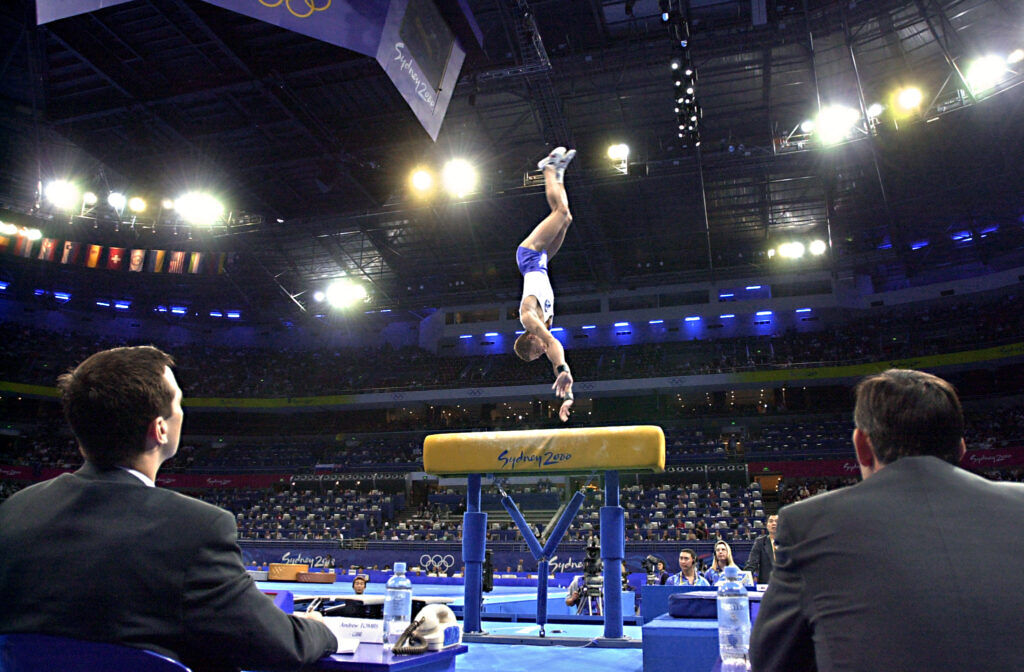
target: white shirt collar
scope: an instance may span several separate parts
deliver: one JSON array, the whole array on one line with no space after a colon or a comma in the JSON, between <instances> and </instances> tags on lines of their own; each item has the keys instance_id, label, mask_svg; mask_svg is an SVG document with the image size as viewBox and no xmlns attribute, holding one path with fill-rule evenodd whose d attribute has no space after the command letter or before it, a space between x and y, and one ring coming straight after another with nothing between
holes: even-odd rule
<instances>
[{"instance_id":1,"label":"white shirt collar","mask_svg":"<svg viewBox=\"0 0 1024 672\"><path fill-rule=\"evenodd\" d=\"M148 487L155 487L154 481L144 474L136 470L130 468L124 467L118 467L121 469L131 474L136 477L140 480Z\"/></svg>"}]
</instances>

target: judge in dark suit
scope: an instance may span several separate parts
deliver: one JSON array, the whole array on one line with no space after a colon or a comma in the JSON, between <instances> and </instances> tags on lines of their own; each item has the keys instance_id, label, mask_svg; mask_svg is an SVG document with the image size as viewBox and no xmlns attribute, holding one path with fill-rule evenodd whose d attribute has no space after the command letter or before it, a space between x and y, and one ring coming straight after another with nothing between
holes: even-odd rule
<instances>
[{"instance_id":1,"label":"judge in dark suit","mask_svg":"<svg viewBox=\"0 0 1024 672\"><path fill-rule=\"evenodd\" d=\"M803 500L781 509L776 544L776 564L752 632L750 652L753 672L963 670L1009 671L1021 669L1020 616L1024 611L1024 592L1020 578L1024 569L1024 484L992 482L956 467L965 450L963 412L954 390L946 381L919 371L891 370L865 379L857 386L853 442L863 481L856 485ZM967 560L974 549L983 549L989 571L979 580L976 564Z\"/></svg>"},{"instance_id":2,"label":"judge in dark suit","mask_svg":"<svg viewBox=\"0 0 1024 672\"><path fill-rule=\"evenodd\" d=\"M778 515L774 514L767 517L766 526L767 534L756 539L743 569L752 573L758 584L767 584L773 569L775 558L775 537L777 529Z\"/></svg>"},{"instance_id":3,"label":"judge in dark suit","mask_svg":"<svg viewBox=\"0 0 1024 672\"><path fill-rule=\"evenodd\" d=\"M86 462L80 470L25 489L11 497L0 508L0 633L37 633L113 643L151 650L177 659L195 670L294 670L337 650L336 638L322 621L286 615L259 591L243 567L232 514L198 500L153 485L160 465L177 451L183 419L181 391L171 370L172 358L155 348L147 346L109 350L93 355L59 380L66 414Z\"/></svg>"}]
</instances>

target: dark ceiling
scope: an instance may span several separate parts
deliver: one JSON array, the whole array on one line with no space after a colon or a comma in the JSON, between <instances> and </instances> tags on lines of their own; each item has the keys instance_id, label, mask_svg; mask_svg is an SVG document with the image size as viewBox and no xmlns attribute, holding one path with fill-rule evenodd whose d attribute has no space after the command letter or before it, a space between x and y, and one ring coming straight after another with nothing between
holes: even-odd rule
<instances>
[{"instance_id":1,"label":"dark ceiling","mask_svg":"<svg viewBox=\"0 0 1024 672\"><path fill-rule=\"evenodd\" d=\"M964 98L954 67L990 50L1005 54L1024 45L1024 3L1013 0L768 1L766 23L754 26L750 0L672 0L688 18L702 112L700 154L677 137L669 61L678 47L661 20L658 0L468 0L484 44L472 46L438 139L431 141L375 60L196 0L139 0L35 28L33 2L10 0L0 8L0 198L11 213L33 211L37 181L71 173L94 187L144 192L153 199L202 183L222 194L232 213L230 224L192 233L157 221L153 230L51 219L46 235L109 243L231 252L227 278L150 278L149 290L239 302L266 315L300 315L312 290L343 274L368 283L374 307L411 309L515 299L519 292L514 246L547 211L541 189L527 179L536 162L555 144L575 145L581 153L567 175L574 226L552 270L560 294L731 277L779 270L764 250L790 238L831 240L832 251L821 264L868 274L906 277L953 262L992 266L1004 253L1022 248L1024 111L1019 75L1010 72L996 96ZM784 142L822 103L870 104L903 83L916 83L926 91L923 112L896 125L884 114L875 134L832 149ZM456 155L469 157L481 174L481 190L464 201L416 201L405 187L409 171L417 163L436 167ZM4 259L4 273L115 291L125 275ZM604 154L611 142L627 142L632 150L628 175L617 174ZM975 231L971 246L958 245L950 236L961 229ZM444 12L458 11L456 0L443 0Z\"/></svg>"}]
</instances>

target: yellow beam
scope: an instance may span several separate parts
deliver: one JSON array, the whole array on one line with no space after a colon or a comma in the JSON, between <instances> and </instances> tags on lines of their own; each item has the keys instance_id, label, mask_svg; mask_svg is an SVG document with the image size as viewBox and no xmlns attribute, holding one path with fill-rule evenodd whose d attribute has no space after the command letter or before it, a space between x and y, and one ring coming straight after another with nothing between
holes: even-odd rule
<instances>
[{"instance_id":1,"label":"yellow beam","mask_svg":"<svg viewBox=\"0 0 1024 672\"><path fill-rule=\"evenodd\" d=\"M655 426L627 426L563 429L435 434L426 437L423 450L424 471L437 475L494 474L559 474L614 470L630 472L662 472L665 464L665 442L662 428Z\"/></svg>"}]
</instances>

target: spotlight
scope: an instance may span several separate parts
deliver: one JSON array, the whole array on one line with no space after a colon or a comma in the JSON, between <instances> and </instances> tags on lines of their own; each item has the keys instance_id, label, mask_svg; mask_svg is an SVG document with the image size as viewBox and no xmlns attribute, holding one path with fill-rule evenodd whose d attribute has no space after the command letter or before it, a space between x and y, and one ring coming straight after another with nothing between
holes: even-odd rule
<instances>
[{"instance_id":1,"label":"spotlight","mask_svg":"<svg viewBox=\"0 0 1024 672\"><path fill-rule=\"evenodd\" d=\"M802 133L809 134L813 132L815 128L815 122L809 119L804 121L800 125L800 129Z\"/></svg>"},{"instance_id":2,"label":"spotlight","mask_svg":"<svg viewBox=\"0 0 1024 672\"><path fill-rule=\"evenodd\" d=\"M313 299L317 302L323 302L326 297L325 292L318 290L313 293Z\"/></svg>"},{"instance_id":3,"label":"spotlight","mask_svg":"<svg viewBox=\"0 0 1024 672\"><path fill-rule=\"evenodd\" d=\"M802 257L805 251L805 247L802 243L795 241L791 242L780 244L778 248L778 253L781 257L794 259Z\"/></svg>"},{"instance_id":4,"label":"spotlight","mask_svg":"<svg viewBox=\"0 0 1024 672\"><path fill-rule=\"evenodd\" d=\"M365 301L368 295L364 286L347 280L339 280L334 282L326 288L325 297L330 305L337 308L344 308L352 305L359 301Z\"/></svg>"},{"instance_id":5,"label":"spotlight","mask_svg":"<svg viewBox=\"0 0 1024 672\"><path fill-rule=\"evenodd\" d=\"M629 146L623 143L624 144L616 144L609 146L607 152L608 158L614 161L624 161L628 159L629 153Z\"/></svg>"},{"instance_id":6,"label":"spotlight","mask_svg":"<svg viewBox=\"0 0 1024 672\"><path fill-rule=\"evenodd\" d=\"M128 200L128 206L129 210L133 212L138 213L145 211L147 205L144 199L140 197L133 197Z\"/></svg>"},{"instance_id":7,"label":"spotlight","mask_svg":"<svg viewBox=\"0 0 1024 672\"><path fill-rule=\"evenodd\" d=\"M117 211L120 212L124 209L127 201L126 197L122 194L118 192L111 192L108 196L107 203Z\"/></svg>"},{"instance_id":8,"label":"spotlight","mask_svg":"<svg viewBox=\"0 0 1024 672\"><path fill-rule=\"evenodd\" d=\"M916 109L920 106L923 99L923 93L918 87L906 87L898 91L896 98L897 103L900 108L905 111L911 111Z\"/></svg>"},{"instance_id":9,"label":"spotlight","mask_svg":"<svg viewBox=\"0 0 1024 672\"><path fill-rule=\"evenodd\" d=\"M420 168L413 171L410 178L410 183L413 189L420 194L424 194L430 191L433 187L434 180L430 172L424 169Z\"/></svg>"},{"instance_id":10,"label":"spotlight","mask_svg":"<svg viewBox=\"0 0 1024 672\"><path fill-rule=\"evenodd\" d=\"M839 143L848 137L860 118L859 114L856 110L844 106L836 105L823 108L819 113L815 125L815 131L823 144L827 145Z\"/></svg>"},{"instance_id":11,"label":"spotlight","mask_svg":"<svg viewBox=\"0 0 1024 672\"><path fill-rule=\"evenodd\" d=\"M219 201L209 194L198 192L188 192L174 201L175 208L180 214L183 220L193 224L210 226L222 217L224 212L224 207Z\"/></svg>"},{"instance_id":12,"label":"spotlight","mask_svg":"<svg viewBox=\"0 0 1024 672\"><path fill-rule=\"evenodd\" d=\"M446 190L453 196L460 198L473 191L476 187L478 178L475 170L469 162L463 159L455 159L448 162L444 167L442 174L442 181Z\"/></svg>"},{"instance_id":13,"label":"spotlight","mask_svg":"<svg viewBox=\"0 0 1024 672\"><path fill-rule=\"evenodd\" d=\"M879 103L874 103L868 107L867 110L868 117L877 119L883 112L885 108Z\"/></svg>"},{"instance_id":14,"label":"spotlight","mask_svg":"<svg viewBox=\"0 0 1024 672\"><path fill-rule=\"evenodd\" d=\"M680 62L678 59L674 59L670 62L670 66L673 71L678 70L680 67Z\"/></svg>"},{"instance_id":15,"label":"spotlight","mask_svg":"<svg viewBox=\"0 0 1024 672\"><path fill-rule=\"evenodd\" d=\"M1001 80L1007 69L1005 60L995 55L988 55L977 59L968 66L965 76L968 85L974 93L980 93L992 88Z\"/></svg>"},{"instance_id":16,"label":"spotlight","mask_svg":"<svg viewBox=\"0 0 1024 672\"><path fill-rule=\"evenodd\" d=\"M24 229L23 234L28 240L33 241L39 241L42 237L42 232L38 229L32 228Z\"/></svg>"},{"instance_id":17,"label":"spotlight","mask_svg":"<svg viewBox=\"0 0 1024 672\"><path fill-rule=\"evenodd\" d=\"M173 210L175 206L175 202L172 199L166 198L161 200L161 205L162 209L167 210Z\"/></svg>"},{"instance_id":18,"label":"spotlight","mask_svg":"<svg viewBox=\"0 0 1024 672\"><path fill-rule=\"evenodd\" d=\"M811 242L809 246L809 250L812 255L819 256L822 254L824 254L827 248L826 243L822 240L818 239Z\"/></svg>"},{"instance_id":19,"label":"spotlight","mask_svg":"<svg viewBox=\"0 0 1024 672\"><path fill-rule=\"evenodd\" d=\"M84 193L82 199L83 204L88 207L94 206L98 201L97 195L93 192L89 191Z\"/></svg>"},{"instance_id":20,"label":"spotlight","mask_svg":"<svg viewBox=\"0 0 1024 672\"><path fill-rule=\"evenodd\" d=\"M18 234L18 227L12 224L0 221L0 235L11 236Z\"/></svg>"},{"instance_id":21,"label":"spotlight","mask_svg":"<svg viewBox=\"0 0 1024 672\"><path fill-rule=\"evenodd\" d=\"M78 203L78 188L66 180L56 180L50 182L46 187L44 191L44 195L47 200L58 209L67 210L73 209Z\"/></svg>"},{"instance_id":22,"label":"spotlight","mask_svg":"<svg viewBox=\"0 0 1024 672\"><path fill-rule=\"evenodd\" d=\"M1024 61L1024 49L1016 49L1007 56L1006 63L1012 65Z\"/></svg>"}]
</instances>

